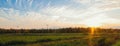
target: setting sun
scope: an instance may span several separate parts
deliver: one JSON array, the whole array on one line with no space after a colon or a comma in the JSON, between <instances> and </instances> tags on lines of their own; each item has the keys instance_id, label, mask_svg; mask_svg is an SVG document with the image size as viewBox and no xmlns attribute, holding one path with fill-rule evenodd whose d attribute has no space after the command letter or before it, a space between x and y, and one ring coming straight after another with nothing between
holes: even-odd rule
<instances>
[{"instance_id":1,"label":"setting sun","mask_svg":"<svg viewBox=\"0 0 120 46\"><path fill-rule=\"evenodd\" d=\"M108 18L107 17L103 15L99 15L91 18L88 18L88 19L84 21L84 24L89 27L100 27L103 23L109 21L104 18Z\"/></svg>"},{"instance_id":2,"label":"setting sun","mask_svg":"<svg viewBox=\"0 0 120 46\"><path fill-rule=\"evenodd\" d=\"M86 26L91 27L100 27L102 25L102 21L101 23L102 19L101 21L99 19L98 22L95 18L94 20L92 19L90 20L88 20L85 24Z\"/></svg>"},{"instance_id":3,"label":"setting sun","mask_svg":"<svg viewBox=\"0 0 120 46\"><path fill-rule=\"evenodd\" d=\"M92 22L90 23L86 23L87 26L92 27L98 27L102 25L99 23Z\"/></svg>"}]
</instances>

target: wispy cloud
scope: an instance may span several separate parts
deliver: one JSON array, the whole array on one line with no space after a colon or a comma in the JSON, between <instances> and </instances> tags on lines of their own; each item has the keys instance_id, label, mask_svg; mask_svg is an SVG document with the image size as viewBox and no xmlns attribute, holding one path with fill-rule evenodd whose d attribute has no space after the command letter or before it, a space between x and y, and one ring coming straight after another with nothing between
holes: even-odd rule
<instances>
[{"instance_id":1,"label":"wispy cloud","mask_svg":"<svg viewBox=\"0 0 120 46\"><path fill-rule=\"evenodd\" d=\"M66 0L66 3L69 3L69 5L65 4L67 5L59 5L59 3L55 3L54 0L50 1L46 0L46 1L41 0L43 1L26 0L17 0L13 1L9 0L6 0L6 6L2 6L1 4L0 11L0 27L10 27L19 28L17 27L22 28L46 28L47 23L49 26L50 27L67 27L79 24L82 25L80 24L86 25L88 23L93 23L91 22L96 21L96 24L100 24L99 23L102 25L107 24L105 23L112 24L116 24L120 22L119 19L120 17L119 16L120 10L119 12L120 8L120 1L118 0ZM4 2L3 5L5 5ZM112 23L113 21L115 23ZM8 7L9 5L9 9ZM111 23L109 23L110 21ZM117 24L116 26L118 26ZM117 16L119 17L116 17Z\"/></svg>"}]
</instances>

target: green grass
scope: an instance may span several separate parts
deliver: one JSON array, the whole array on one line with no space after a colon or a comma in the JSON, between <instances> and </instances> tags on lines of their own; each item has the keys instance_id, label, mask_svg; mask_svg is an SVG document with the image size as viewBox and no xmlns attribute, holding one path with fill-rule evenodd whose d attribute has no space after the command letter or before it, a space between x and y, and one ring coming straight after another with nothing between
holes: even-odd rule
<instances>
[{"instance_id":1,"label":"green grass","mask_svg":"<svg viewBox=\"0 0 120 46\"><path fill-rule=\"evenodd\" d=\"M120 46L120 40L113 45L114 46Z\"/></svg>"},{"instance_id":2,"label":"green grass","mask_svg":"<svg viewBox=\"0 0 120 46\"><path fill-rule=\"evenodd\" d=\"M5 45L3 46L12 45L19 46L17 45L22 46L89 46L89 35L80 33L30 33L20 34L16 34L12 33L14 34L0 34L0 44ZM111 45L115 46L119 46L120 44L120 42L118 42L115 44L112 43L116 42L118 39L114 40L116 39L113 39L120 36L112 35L113 34L106 35L108 34L104 35L106 34L101 34L101 36L100 34L98 38L98 34L97 36L96 34L92 40L92 42L94 46L98 46L104 44L102 45L111 46L109 45L113 46Z\"/></svg>"},{"instance_id":3,"label":"green grass","mask_svg":"<svg viewBox=\"0 0 120 46\"><path fill-rule=\"evenodd\" d=\"M0 43L6 43L12 41L20 41L29 42L33 42L39 40L49 39L53 40L60 39L68 39L74 37L81 37L83 35L79 34L76 34L72 33L74 34L70 33L72 34L67 35L69 34L58 34L60 35L56 34L58 35L54 34L43 34L45 35L41 34L35 35L29 35L31 34L27 35L28 34L24 35L16 34L17 35L13 34L14 35L8 34L1 34L0 37ZM77 36L74 36L75 35Z\"/></svg>"}]
</instances>

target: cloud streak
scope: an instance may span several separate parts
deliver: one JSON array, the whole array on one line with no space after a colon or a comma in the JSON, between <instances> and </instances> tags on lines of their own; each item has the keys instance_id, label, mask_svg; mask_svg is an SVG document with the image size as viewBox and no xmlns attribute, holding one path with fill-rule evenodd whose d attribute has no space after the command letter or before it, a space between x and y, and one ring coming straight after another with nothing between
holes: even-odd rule
<instances>
[{"instance_id":1,"label":"cloud streak","mask_svg":"<svg viewBox=\"0 0 120 46\"><path fill-rule=\"evenodd\" d=\"M67 3L71 3L69 5L65 4L67 5L59 5L57 4L61 2L58 1L58 3L55 3L54 0L52 1L42 1L26 0L17 0L13 1L9 0L6 0L7 5L10 6L9 8L4 6L0 7L0 27L9 28L7 27L12 28L46 28L46 25L50 25L48 26L52 28L59 27L57 28L62 27L73 27L79 24L79 25L84 26L82 25L87 25L87 23L93 23L91 22L96 21L96 25L97 24L105 25L106 23L108 24L118 24L120 22L119 19L115 19L118 18L120 18L120 17L116 17L114 16L118 16L120 15L118 10L120 10L120 5L119 0L68 0L68 1L66 0ZM115 23L112 23L113 21ZM109 23L110 21L111 23ZM119 25L115 25L117 26Z\"/></svg>"}]
</instances>

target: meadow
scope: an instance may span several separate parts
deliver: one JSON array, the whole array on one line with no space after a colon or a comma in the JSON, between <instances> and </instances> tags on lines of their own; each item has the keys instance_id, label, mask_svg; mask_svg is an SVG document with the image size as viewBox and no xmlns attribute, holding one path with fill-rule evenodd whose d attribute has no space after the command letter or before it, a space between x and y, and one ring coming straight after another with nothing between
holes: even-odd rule
<instances>
[{"instance_id":1,"label":"meadow","mask_svg":"<svg viewBox=\"0 0 120 46\"><path fill-rule=\"evenodd\" d=\"M0 29L0 46L120 46L120 29L105 29L95 28L94 33L94 35L92 31L91 33L91 28L63 28L61 29Z\"/></svg>"},{"instance_id":2,"label":"meadow","mask_svg":"<svg viewBox=\"0 0 120 46\"><path fill-rule=\"evenodd\" d=\"M12 33L10 34L0 34L0 45L3 46L91 46L89 45L90 43L89 39L90 41L89 36L88 34L78 33L24 33L26 34L22 33ZM120 44L119 39L119 35L113 34L108 34L110 35L106 34L107 35L103 34L99 34L99 37L97 34L91 39L92 43L92 46L119 46Z\"/></svg>"}]
</instances>

